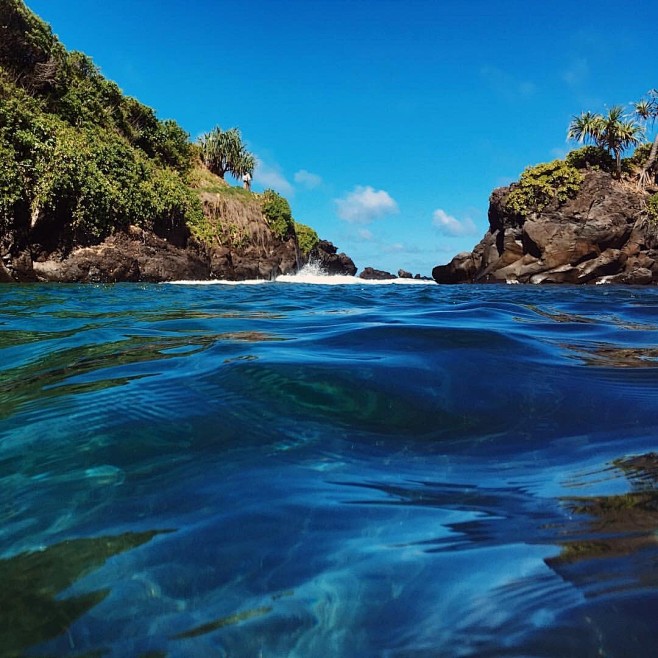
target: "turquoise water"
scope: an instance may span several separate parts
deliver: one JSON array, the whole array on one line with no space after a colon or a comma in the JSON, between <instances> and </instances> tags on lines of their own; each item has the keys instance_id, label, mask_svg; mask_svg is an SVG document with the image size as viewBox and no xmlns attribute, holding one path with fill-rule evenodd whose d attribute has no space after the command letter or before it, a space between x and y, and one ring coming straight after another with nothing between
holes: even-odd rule
<instances>
[{"instance_id":1,"label":"turquoise water","mask_svg":"<svg viewBox=\"0 0 658 658\"><path fill-rule=\"evenodd\" d=\"M656 455L658 394L658 292L655 288L391 285L317 285L277 282L254 285L5 286L0 289L0 656L250 657L653 656L658 635L658 459Z\"/></svg>"}]
</instances>

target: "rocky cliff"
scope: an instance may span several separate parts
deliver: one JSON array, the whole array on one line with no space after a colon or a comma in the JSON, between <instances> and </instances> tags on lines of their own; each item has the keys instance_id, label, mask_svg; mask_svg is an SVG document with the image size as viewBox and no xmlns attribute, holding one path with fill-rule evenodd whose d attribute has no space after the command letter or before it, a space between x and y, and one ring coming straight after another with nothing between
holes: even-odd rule
<instances>
[{"instance_id":1,"label":"rocky cliff","mask_svg":"<svg viewBox=\"0 0 658 658\"><path fill-rule=\"evenodd\" d=\"M66 50L49 27L20 0L0 0L0 282L60 281L67 282L164 281L180 279L267 279L294 272L307 256L300 249L300 242L308 252L318 237L310 227L294 223L288 202L272 190L259 195L229 186L200 163L198 146L191 143L188 134L172 120L160 120L152 109L123 94L116 84L106 79L87 55ZM298 240L296 225L304 231L304 240Z\"/></svg>"},{"instance_id":2,"label":"rocky cliff","mask_svg":"<svg viewBox=\"0 0 658 658\"><path fill-rule=\"evenodd\" d=\"M273 231L262 211L257 195L242 195L234 199L219 193L201 192L204 213L203 236L197 235L183 224L155 232L132 225L116 232L97 244L83 246L74 244L68 249L57 248L52 252L33 241L31 231L7 232L0 236L0 282L25 282L44 281L67 282L115 282L130 281L161 282L165 281L222 279L226 280L271 279L282 274L292 274L310 258L300 252L294 231L280 236ZM335 246L326 241L321 241L309 256L318 260L330 274L355 274L356 267L346 254L338 254Z\"/></svg>"},{"instance_id":3,"label":"rocky cliff","mask_svg":"<svg viewBox=\"0 0 658 658\"><path fill-rule=\"evenodd\" d=\"M592 169L582 171L582 181L576 193L566 200L555 198L541 209L532 209L523 216L513 212L507 202L516 184L496 190L491 194L489 212L489 230L472 251L458 254L448 264L435 267L431 275L440 284L498 282L531 283L616 283L645 284L658 282L658 228L647 212L648 194L631 182L615 180L610 173Z\"/></svg>"}]
</instances>

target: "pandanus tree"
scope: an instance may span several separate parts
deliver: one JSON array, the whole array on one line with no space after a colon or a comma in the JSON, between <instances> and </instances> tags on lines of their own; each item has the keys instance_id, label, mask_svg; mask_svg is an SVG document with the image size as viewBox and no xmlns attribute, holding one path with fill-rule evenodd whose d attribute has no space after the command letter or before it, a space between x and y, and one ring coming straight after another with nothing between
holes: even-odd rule
<instances>
[{"instance_id":1,"label":"pandanus tree","mask_svg":"<svg viewBox=\"0 0 658 658\"><path fill-rule=\"evenodd\" d=\"M621 156L626 149L639 143L643 134L642 126L633 119L625 115L621 106L611 107L606 115L587 112L573 118L568 129L567 138L583 143L588 141L609 151L615 160L615 178L621 178Z\"/></svg>"},{"instance_id":2,"label":"pandanus tree","mask_svg":"<svg viewBox=\"0 0 658 658\"><path fill-rule=\"evenodd\" d=\"M209 170L223 179L227 172L236 177L240 177L246 173L252 174L256 163L255 157L247 151L238 128L223 130L218 125L199 139L202 160Z\"/></svg>"},{"instance_id":3,"label":"pandanus tree","mask_svg":"<svg viewBox=\"0 0 658 658\"><path fill-rule=\"evenodd\" d=\"M648 97L638 102L635 107L635 114L652 127L658 117L658 90L654 89L648 92ZM644 187L650 182L658 154L658 132L656 132L647 161L645 163L639 179L640 186Z\"/></svg>"}]
</instances>

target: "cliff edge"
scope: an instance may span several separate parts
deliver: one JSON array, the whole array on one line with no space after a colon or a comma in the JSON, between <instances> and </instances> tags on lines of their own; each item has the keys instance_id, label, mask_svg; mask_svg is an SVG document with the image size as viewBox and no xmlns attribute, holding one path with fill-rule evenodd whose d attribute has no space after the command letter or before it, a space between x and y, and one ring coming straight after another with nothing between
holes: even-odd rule
<instances>
[{"instance_id":1,"label":"cliff edge","mask_svg":"<svg viewBox=\"0 0 658 658\"><path fill-rule=\"evenodd\" d=\"M536 200L520 212L518 200L520 183L496 189L491 195L488 216L490 229L472 251L458 254L448 264L436 266L432 272L433 279L443 284L496 282L519 283L566 283L573 284L596 283L648 284L658 282L658 228L647 207L649 192L628 181L615 179L611 173L593 168L586 168L579 171L571 186L555 192L550 200L541 203Z\"/></svg>"}]
</instances>

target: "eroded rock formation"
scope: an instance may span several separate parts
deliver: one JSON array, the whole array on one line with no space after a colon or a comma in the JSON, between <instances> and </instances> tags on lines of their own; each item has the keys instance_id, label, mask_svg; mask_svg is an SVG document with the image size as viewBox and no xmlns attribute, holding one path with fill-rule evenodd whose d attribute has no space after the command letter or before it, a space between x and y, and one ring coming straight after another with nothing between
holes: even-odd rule
<instances>
[{"instance_id":1,"label":"eroded rock formation","mask_svg":"<svg viewBox=\"0 0 658 658\"><path fill-rule=\"evenodd\" d=\"M351 258L343 253L337 253L337 249L331 242L321 239L309 255L309 260L318 263L324 272L329 275L344 275L353 276L357 273L357 268Z\"/></svg>"},{"instance_id":2,"label":"eroded rock formation","mask_svg":"<svg viewBox=\"0 0 658 658\"><path fill-rule=\"evenodd\" d=\"M649 220L646 205L646 194L629 183L615 180L606 171L585 171L583 183L575 197L561 204L555 200L541 211L531 212L523 219L509 211L505 202L513 186L496 189L491 195L489 211L489 230L473 251L458 254L448 264L435 267L431 275L439 283L517 282L522 283L568 283L575 284L604 282L638 284L658 282L658 231Z\"/></svg>"}]
</instances>

